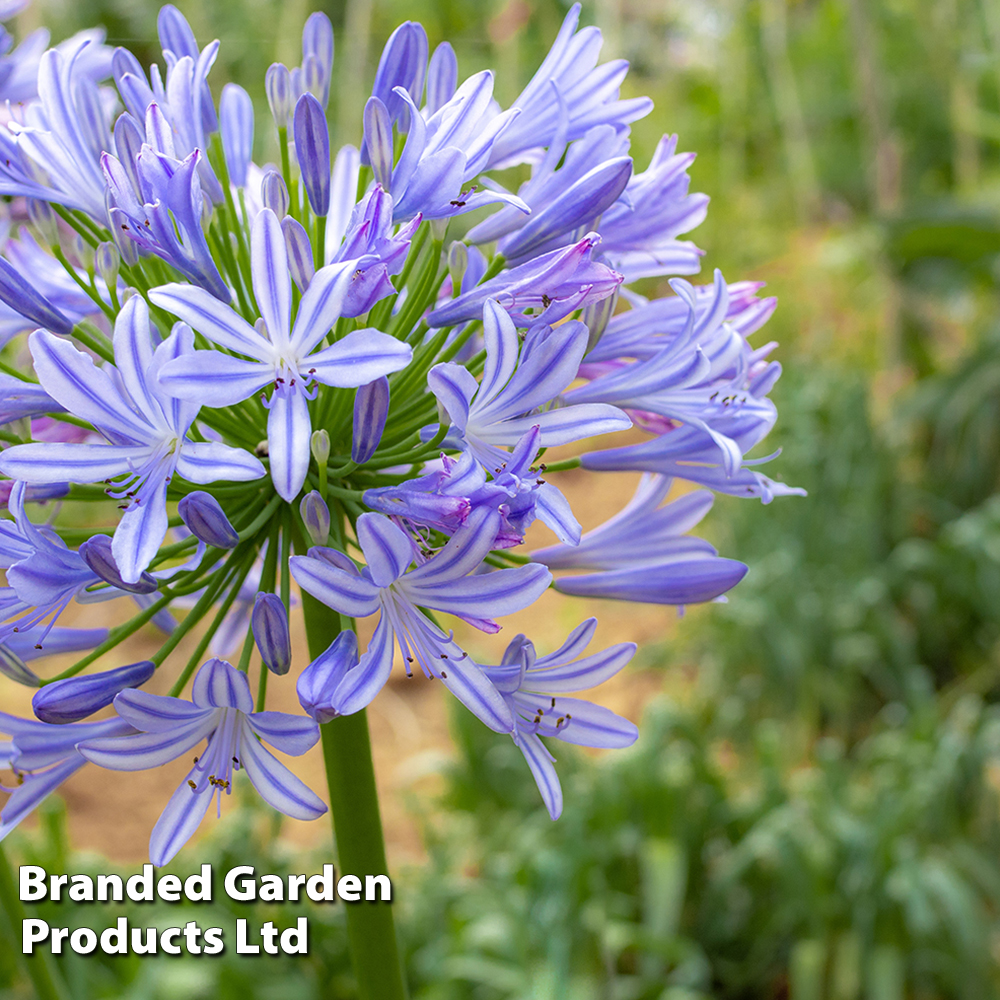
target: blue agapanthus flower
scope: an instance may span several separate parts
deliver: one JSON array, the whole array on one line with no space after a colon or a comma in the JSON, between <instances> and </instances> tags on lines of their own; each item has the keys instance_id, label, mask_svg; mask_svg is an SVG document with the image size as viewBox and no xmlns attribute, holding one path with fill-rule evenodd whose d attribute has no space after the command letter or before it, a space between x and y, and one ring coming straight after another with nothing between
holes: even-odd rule
<instances>
[{"instance_id":1,"label":"blue agapanthus flower","mask_svg":"<svg viewBox=\"0 0 1000 1000\"><path fill-rule=\"evenodd\" d=\"M679 279L699 272L703 252L688 239L707 213L707 196L689 190L692 155L664 135L649 164L635 164L628 127L650 111L651 100L620 97L626 62L600 62L601 32L581 25L578 3L521 95L504 110L494 98L495 76L489 69L466 76L446 41L431 51L426 30L408 21L391 34L377 66L354 145L331 145L343 132L329 119L334 34L329 18L316 12L305 22L300 62L273 65L256 85L225 84L217 98L215 64L223 42L199 40L176 7L165 6L157 19L163 59L147 68L125 47L110 53L90 34L46 51L12 49L0 33L0 93L19 103L0 130L0 194L26 198L31 229L5 225L0 247L0 670L9 679L36 689L37 721L0 717L0 760L23 779L0 814L0 838L84 760L124 771L154 769L208 741L151 834L150 858L165 864L242 771L269 804L291 816L314 819L327 809L323 801L262 746L301 755L323 732L326 759L343 770L331 782L335 826L342 832L359 819L336 793L337 780L372 789L360 713L382 690L396 666L438 681L494 732L509 734L522 751L553 819L563 808L550 748L553 740L607 748L628 746L638 735L633 723L574 695L626 667L635 645L584 654L599 627L593 618L549 654L523 635L488 651L505 622L553 590L572 596L683 607L723 599L749 570L690 533L722 493L765 500L799 491L756 470L776 456L759 447L778 417L769 394L781 372L773 343L752 341L776 307L757 283ZM645 473L634 499L603 525L581 499L596 474ZM128 597L120 628L72 629L62 614L76 603ZM105 662L149 623L169 636L146 660ZM295 683L302 714L267 710L274 687ZM302 615L314 657L303 663L296 637ZM277 139L280 164L258 162L265 139ZM360 643L354 621L374 616L374 635ZM528 165L516 192L501 170ZM50 654L79 656L56 675ZM195 654L181 654L187 633L201 635ZM337 837L348 872L352 836ZM161 696L141 688L168 675Z\"/></svg>"}]
</instances>

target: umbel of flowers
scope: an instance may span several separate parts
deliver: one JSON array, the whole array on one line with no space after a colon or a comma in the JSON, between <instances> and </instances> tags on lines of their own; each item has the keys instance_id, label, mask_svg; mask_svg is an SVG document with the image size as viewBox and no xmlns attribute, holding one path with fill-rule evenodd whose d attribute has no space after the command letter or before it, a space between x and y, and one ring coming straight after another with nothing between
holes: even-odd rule
<instances>
[{"instance_id":1,"label":"umbel of flowers","mask_svg":"<svg viewBox=\"0 0 1000 1000\"><path fill-rule=\"evenodd\" d=\"M164 65L144 68L126 48L108 49L93 32L47 51L15 49L0 80L11 114L0 134L0 192L10 199L0 269L0 472L9 518L1 521L0 670L34 688L35 720L0 714L0 757L17 778L0 816L0 839L85 762L126 771L148 770L185 755L195 761L151 832L150 860L167 864L243 770L261 797L287 815L313 820L328 806L266 748L301 755L322 737L341 867L372 872L385 867L364 711L396 668L435 679L492 730L519 746L553 820L563 807L550 741L623 748L637 739L634 725L575 694L619 672L636 650L631 642L591 651L596 621L583 621L556 651L543 654L519 634L492 663L477 663L446 628L451 615L489 634L552 587L567 594L681 606L720 599L747 571L688 533L710 509L714 491L767 501L791 490L763 476L751 453L777 418L768 394L780 372L770 344L750 343L775 306L753 283L690 285L702 252L681 238L704 218L708 198L688 192L691 157L665 136L645 167L629 156L629 124L651 111L649 99L618 99L627 63L599 62L600 32L579 26L575 5L535 77L508 109L495 101L491 71L464 78L447 41L430 53L425 29L408 21L387 40L366 107L361 145L331 148L327 112L335 38L325 14L307 19L300 66L272 65L263 84L271 115L259 120L247 91L227 83L217 103L209 80L220 42L202 48L174 6L158 15ZM351 908L348 925L362 996L394 998L402 989L388 907ZM593 473L643 472L636 496L610 521L585 534L553 472L580 467ZM68 604L118 600L122 624L109 630L61 625ZM119 644L146 625L163 633L150 660L124 664ZM296 583L313 662L292 663L289 626ZM269 675L297 686L302 715L266 709ZM630 287L636 280L672 275L672 295L648 301ZM254 137L274 131L281 163L254 163ZM524 553L525 530L537 519L555 536L547 548ZM39 664L66 651L81 657L56 677ZM353 622L372 616L375 634L361 651ZM169 672L169 696L143 690L155 671ZM508 168L526 164L528 180L511 190ZM189 633L195 651L177 655Z\"/></svg>"}]
</instances>

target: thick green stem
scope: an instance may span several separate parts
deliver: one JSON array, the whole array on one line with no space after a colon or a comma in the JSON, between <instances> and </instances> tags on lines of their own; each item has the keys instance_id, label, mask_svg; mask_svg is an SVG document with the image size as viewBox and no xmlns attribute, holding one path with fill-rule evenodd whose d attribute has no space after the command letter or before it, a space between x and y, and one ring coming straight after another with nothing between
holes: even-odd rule
<instances>
[{"instance_id":1,"label":"thick green stem","mask_svg":"<svg viewBox=\"0 0 1000 1000\"><path fill-rule=\"evenodd\" d=\"M322 740L339 866L342 873L362 876L388 873L366 713L362 711L352 715L339 717L322 726ZM404 1000L406 992L390 903L361 901L345 904L351 953L358 984L358 1000ZM324 651L340 631L340 617L303 591L302 600L310 656L313 660Z\"/></svg>"},{"instance_id":2,"label":"thick green stem","mask_svg":"<svg viewBox=\"0 0 1000 1000\"><path fill-rule=\"evenodd\" d=\"M39 948L35 954L23 956L24 965L39 1000L65 1000L67 993L54 968L52 958ZM22 923L27 915L19 896L14 874L1 845L0 848L0 903L16 935L20 934Z\"/></svg>"}]
</instances>

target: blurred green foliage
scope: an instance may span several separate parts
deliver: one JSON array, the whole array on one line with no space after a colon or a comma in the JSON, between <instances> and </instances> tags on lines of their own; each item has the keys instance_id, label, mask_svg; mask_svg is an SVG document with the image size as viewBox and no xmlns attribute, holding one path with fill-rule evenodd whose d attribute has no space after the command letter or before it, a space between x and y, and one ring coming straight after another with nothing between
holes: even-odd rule
<instances>
[{"instance_id":1,"label":"blurred green foliage","mask_svg":"<svg viewBox=\"0 0 1000 1000\"><path fill-rule=\"evenodd\" d=\"M731 280L751 273L770 280L783 302L767 333L780 338L786 373L774 394L782 417L768 445L785 449L772 468L810 493L768 506L719 498L710 526L721 549L753 567L729 603L690 617L675 642L642 653L642 666L698 671L683 700L650 704L636 748L593 761L558 748L568 807L558 824L547 820L518 752L465 716L454 717L458 755L443 802L424 805L429 864L396 879L397 903L413 995L426 1000L987 1000L1000 997L1000 212L1000 0L590 0L582 17L604 29L610 51L633 61L628 93L651 93L658 109L632 130L640 169L665 130L699 153L693 185L714 195L708 221L694 236ZM344 0L323 5L338 29L334 99L340 141L354 140L381 42L403 18L423 20L433 43L450 38L465 72L496 66L500 101L508 102L541 58L567 7L556 0ZM352 990L339 908L263 908L250 919L285 921L307 911L313 934L310 959L67 959L60 963L72 998L351 997ZM307 0L179 3L200 38L224 38L214 80L238 79L261 102L263 71L274 58L293 60ZM308 870L322 859L289 855L271 816L251 800L174 866L254 864L260 871ZM97 22L147 61L155 56L153 0L36 0L20 24L47 23L57 38ZM57 803L45 812L42 838L17 838L16 855L65 871L68 852ZM10 933L0 934L0 997L26 995ZM229 927L247 908L216 903L188 918ZM180 920L183 906L123 909L141 925ZM262 103L257 156L274 156ZM101 859L73 856L74 871L103 870ZM79 919L63 906L51 919Z\"/></svg>"}]
</instances>

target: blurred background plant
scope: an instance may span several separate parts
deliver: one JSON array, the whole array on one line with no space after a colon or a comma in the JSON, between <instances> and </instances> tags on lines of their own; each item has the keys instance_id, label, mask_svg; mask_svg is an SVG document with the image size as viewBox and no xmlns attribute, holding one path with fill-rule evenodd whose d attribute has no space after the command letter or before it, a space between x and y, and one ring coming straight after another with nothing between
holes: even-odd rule
<instances>
[{"instance_id":1,"label":"blurred background plant","mask_svg":"<svg viewBox=\"0 0 1000 1000\"><path fill-rule=\"evenodd\" d=\"M781 343L785 374L776 392L782 479L808 488L809 500L786 500L771 510L723 497L719 547L753 567L729 603L695 615L677 638L645 650L641 666L662 670L664 692L649 703L638 746L612 760L561 754L569 804L558 824L547 820L513 746L498 746L471 718L454 718L457 753L442 802L417 801L430 861L396 883L413 996L425 1000L937 1000L991 1000L1000 991L1000 0L591 0L583 15L606 33L606 55L631 59L630 93L653 95L657 110L633 129L633 148L642 166L665 129L698 153L694 184L714 197L709 219L695 234L709 267L768 280L782 303L768 330ZM340 142L354 141L381 41L404 18L423 21L434 44L447 36L457 47L463 72L495 66L501 104L512 98L545 51L566 9L558 0L350 0L324 4L337 29L334 108ZM64 959L73 997L349 997L352 989L338 910L314 907L309 960ZM225 39L213 82L236 79L260 100L263 71L296 46L308 0L178 1L199 37ZM175 866L253 864L265 871L305 870L311 859L289 854L274 818L249 801ZM44 22L57 39L97 22L148 60L155 35L156 0L39 0L19 16L20 32ZM43 817L44 838L17 838L14 853L64 871L69 851L58 802ZM10 927L0 940L0 989L23 996ZM142 924L183 922L177 910L126 912ZM231 925L237 911L220 905L199 923ZM71 869L95 871L107 862L75 854ZM293 920L269 907L259 919Z\"/></svg>"}]
</instances>

